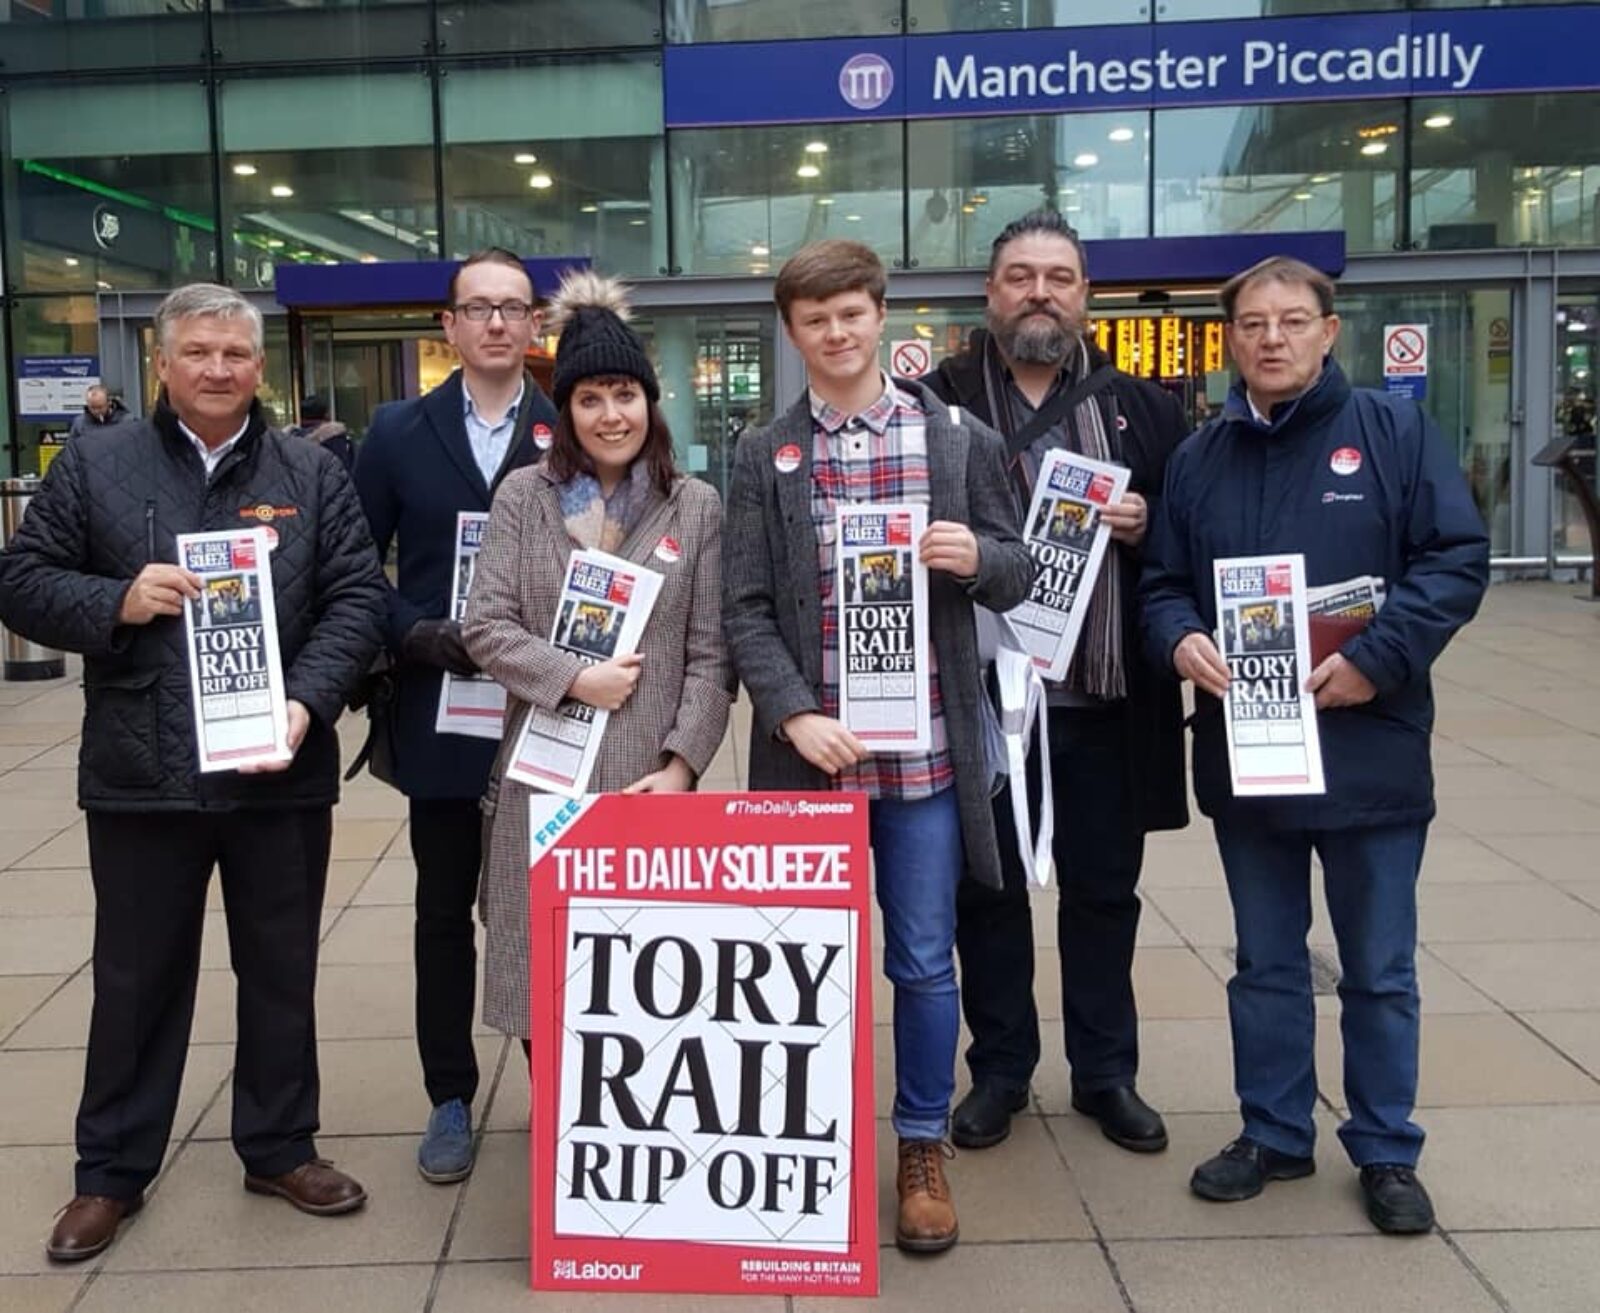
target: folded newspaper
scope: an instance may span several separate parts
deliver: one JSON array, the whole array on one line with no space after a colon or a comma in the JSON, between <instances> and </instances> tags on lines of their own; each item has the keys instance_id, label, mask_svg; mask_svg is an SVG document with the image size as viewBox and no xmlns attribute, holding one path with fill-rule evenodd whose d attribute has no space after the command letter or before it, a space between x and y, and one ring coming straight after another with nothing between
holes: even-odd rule
<instances>
[{"instance_id":1,"label":"folded newspaper","mask_svg":"<svg viewBox=\"0 0 1600 1313\"><path fill-rule=\"evenodd\" d=\"M838 611L839 663L839 719L867 747L877 753L904 753L929 750L931 743L931 716L927 569L917 560L917 545L927 526L926 505L852 504L837 507L834 593Z\"/></svg>"},{"instance_id":2,"label":"folded newspaper","mask_svg":"<svg viewBox=\"0 0 1600 1313\"><path fill-rule=\"evenodd\" d=\"M593 664L635 652L664 580L660 573L597 550L582 550L571 553L558 602L557 613L550 638L551 645ZM506 770L509 777L548 793L574 798L586 792L610 713L569 698L553 710L531 707Z\"/></svg>"},{"instance_id":3,"label":"folded newspaper","mask_svg":"<svg viewBox=\"0 0 1600 1313\"><path fill-rule=\"evenodd\" d=\"M279 650L266 530L259 528L177 535L178 562L200 578L200 593L184 610L195 732L201 772L208 773L289 760L285 687Z\"/></svg>"},{"instance_id":4,"label":"folded newspaper","mask_svg":"<svg viewBox=\"0 0 1600 1313\"><path fill-rule=\"evenodd\" d=\"M1008 613L1024 646L1045 678L1059 681L1067 676L1098 576L1108 551L1110 530L1101 517L1102 510L1121 501L1132 473L1126 468L1095 461L1076 453L1054 448L1044 458L1026 520L1025 539L1038 569L1028 599Z\"/></svg>"},{"instance_id":5,"label":"folded newspaper","mask_svg":"<svg viewBox=\"0 0 1600 1313\"><path fill-rule=\"evenodd\" d=\"M1311 669L1304 559L1299 553L1283 555L1217 559L1214 563L1219 648L1231 675L1223 707L1234 796L1316 795L1326 792L1314 698L1303 686Z\"/></svg>"},{"instance_id":6,"label":"folded newspaper","mask_svg":"<svg viewBox=\"0 0 1600 1313\"><path fill-rule=\"evenodd\" d=\"M486 675L458 676L446 670L442 679L435 728L437 732L499 740L503 733L506 696L502 687ZM477 558L489 517L485 512L458 512L456 535L456 568L454 572L450 616L459 623L464 619Z\"/></svg>"},{"instance_id":7,"label":"folded newspaper","mask_svg":"<svg viewBox=\"0 0 1600 1313\"><path fill-rule=\"evenodd\" d=\"M1308 588L1306 595L1309 620L1310 661L1312 670L1330 655L1338 651L1344 643L1366 628L1381 607L1385 598L1384 581L1380 576L1361 575L1330 585Z\"/></svg>"}]
</instances>

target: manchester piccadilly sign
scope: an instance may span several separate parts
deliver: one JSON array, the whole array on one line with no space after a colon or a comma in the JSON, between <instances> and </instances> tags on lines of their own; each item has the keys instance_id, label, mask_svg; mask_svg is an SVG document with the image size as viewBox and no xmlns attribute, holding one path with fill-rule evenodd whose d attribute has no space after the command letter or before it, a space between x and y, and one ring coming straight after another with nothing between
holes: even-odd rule
<instances>
[{"instance_id":1,"label":"manchester piccadilly sign","mask_svg":"<svg viewBox=\"0 0 1600 1313\"><path fill-rule=\"evenodd\" d=\"M1600 6L1575 5L1392 13L837 39L802 42L671 46L665 54L666 123L669 127L890 118L919 118L1425 95L1460 95L1600 88L1600 66L1591 55L1600 43Z\"/></svg>"}]
</instances>

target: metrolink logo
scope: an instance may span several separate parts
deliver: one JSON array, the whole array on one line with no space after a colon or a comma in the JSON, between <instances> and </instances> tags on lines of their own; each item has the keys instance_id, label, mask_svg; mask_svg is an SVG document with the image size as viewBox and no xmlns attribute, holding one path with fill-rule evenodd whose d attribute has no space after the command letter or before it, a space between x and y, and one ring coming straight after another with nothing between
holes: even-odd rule
<instances>
[{"instance_id":1,"label":"metrolink logo","mask_svg":"<svg viewBox=\"0 0 1600 1313\"><path fill-rule=\"evenodd\" d=\"M892 66L882 56L869 52L854 55L843 64L839 76L839 92L844 101L854 109L867 111L879 108L888 100L893 91L895 78Z\"/></svg>"}]
</instances>

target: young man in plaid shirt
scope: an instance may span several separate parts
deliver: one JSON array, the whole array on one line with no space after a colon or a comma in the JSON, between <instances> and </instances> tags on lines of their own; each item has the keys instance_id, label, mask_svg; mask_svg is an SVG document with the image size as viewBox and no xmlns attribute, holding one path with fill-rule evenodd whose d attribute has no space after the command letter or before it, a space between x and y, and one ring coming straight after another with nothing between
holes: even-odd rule
<instances>
[{"instance_id":1,"label":"young man in plaid shirt","mask_svg":"<svg viewBox=\"0 0 1600 1313\"><path fill-rule=\"evenodd\" d=\"M951 1247L959 1229L942 1166L960 1023L954 966L955 896L963 865L998 886L1000 867L979 715L982 690L972 607L1008 610L1026 597L1033 571L1005 471L1003 445L993 432L955 416L920 383L888 378L878 360L886 317L884 266L862 243L831 239L802 248L780 271L774 294L789 336L808 366L809 393L774 424L741 437L728 496L724 548L723 624L729 650L753 703L749 787L760 790L839 789L867 794L878 899L885 926L885 973L894 985L895 1097L892 1119L899 1138L897 1243L904 1249L932 1253ZM874 756L839 720L838 612L833 594L836 506L867 501L924 503L930 523L916 550L929 572L931 747L925 752Z\"/></svg>"}]
</instances>

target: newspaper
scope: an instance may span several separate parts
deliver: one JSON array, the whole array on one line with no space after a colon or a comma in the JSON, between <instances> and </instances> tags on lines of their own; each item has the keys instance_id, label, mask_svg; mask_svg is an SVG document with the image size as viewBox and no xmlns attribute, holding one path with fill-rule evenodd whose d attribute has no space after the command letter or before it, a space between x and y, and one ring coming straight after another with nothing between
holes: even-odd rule
<instances>
[{"instance_id":1,"label":"newspaper","mask_svg":"<svg viewBox=\"0 0 1600 1313\"><path fill-rule=\"evenodd\" d=\"M1344 643L1367 627L1383 604L1385 594L1384 581L1381 577L1361 575L1334 584L1307 588L1308 623L1312 669L1341 648Z\"/></svg>"},{"instance_id":2,"label":"newspaper","mask_svg":"<svg viewBox=\"0 0 1600 1313\"><path fill-rule=\"evenodd\" d=\"M1304 559L1299 553L1285 555L1218 559L1214 562L1219 648L1231 675L1224 706L1227 740L1234 795L1239 797L1322 794L1325 789L1314 697L1303 688L1311 669Z\"/></svg>"},{"instance_id":3,"label":"newspaper","mask_svg":"<svg viewBox=\"0 0 1600 1313\"><path fill-rule=\"evenodd\" d=\"M879 753L910 753L931 748L927 570L917 559L917 545L927 526L927 506L906 504L852 504L839 506L836 513L835 597L838 608L839 674L839 719L868 748Z\"/></svg>"},{"instance_id":4,"label":"newspaper","mask_svg":"<svg viewBox=\"0 0 1600 1313\"><path fill-rule=\"evenodd\" d=\"M551 645L593 664L635 652L664 580L660 573L600 551L582 550L571 553L558 601L557 613L550 638ZM610 713L569 698L553 710L531 707L506 771L509 777L544 791L571 798L585 794Z\"/></svg>"},{"instance_id":5,"label":"newspaper","mask_svg":"<svg viewBox=\"0 0 1600 1313\"><path fill-rule=\"evenodd\" d=\"M442 680L435 728L437 732L499 740L503 733L506 696L503 688L486 675L460 676L445 670ZM450 617L458 623L464 620L468 597L475 572L476 562L489 517L485 512L459 512L457 519L455 561Z\"/></svg>"},{"instance_id":6,"label":"newspaper","mask_svg":"<svg viewBox=\"0 0 1600 1313\"><path fill-rule=\"evenodd\" d=\"M1132 474L1127 468L1099 462L1056 448L1045 455L1026 521L1026 542L1038 568L1028 599L1008 613L1024 646L1045 677L1059 681L1066 677L1087 612L1094 586L1108 550L1110 530L1100 517L1104 508L1121 500Z\"/></svg>"},{"instance_id":7,"label":"newspaper","mask_svg":"<svg viewBox=\"0 0 1600 1313\"><path fill-rule=\"evenodd\" d=\"M195 732L201 773L235 770L242 766L288 760L286 695L278 641L266 530L259 528L177 535L179 564L200 577L200 594L184 610Z\"/></svg>"}]
</instances>

